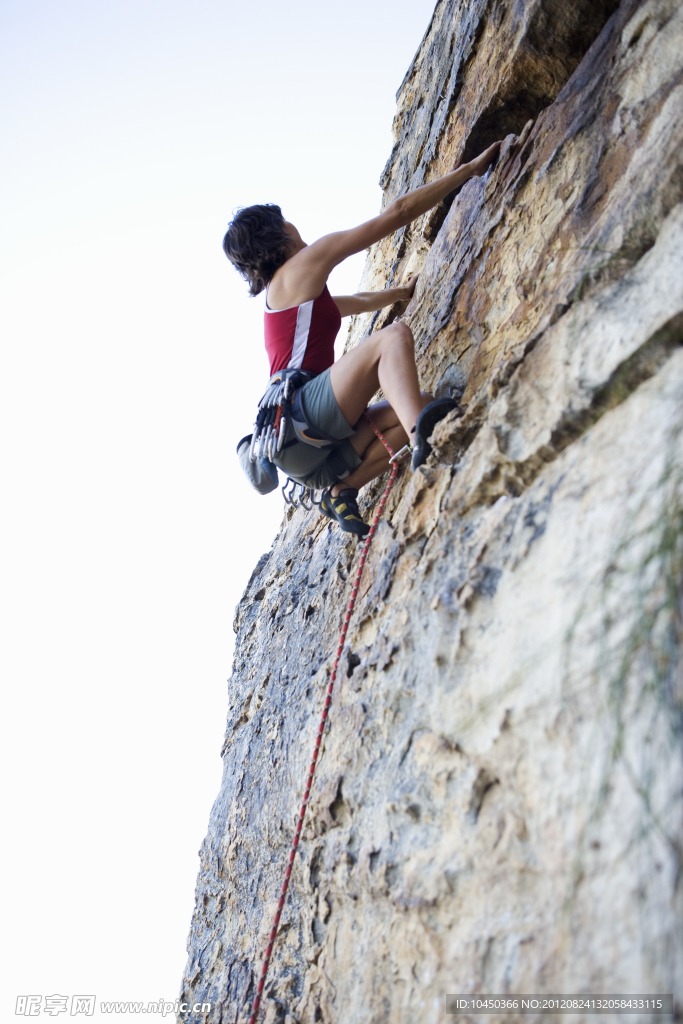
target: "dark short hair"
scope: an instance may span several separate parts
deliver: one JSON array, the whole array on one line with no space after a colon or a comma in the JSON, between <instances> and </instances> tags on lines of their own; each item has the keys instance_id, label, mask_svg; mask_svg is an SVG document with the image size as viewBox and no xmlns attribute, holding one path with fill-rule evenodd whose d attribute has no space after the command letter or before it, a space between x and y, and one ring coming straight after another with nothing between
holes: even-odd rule
<instances>
[{"instance_id":1,"label":"dark short hair","mask_svg":"<svg viewBox=\"0 0 683 1024\"><path fill-rule=\"evenodd\" d=\"M223 248L227 257L249 284L249 293L254 297L266 288L278 268L289 258L293 241L284 228L285 221L280 207L274 204L262 204L239 209L235 212L223 240Z\"/></svg>"}]
</instances>

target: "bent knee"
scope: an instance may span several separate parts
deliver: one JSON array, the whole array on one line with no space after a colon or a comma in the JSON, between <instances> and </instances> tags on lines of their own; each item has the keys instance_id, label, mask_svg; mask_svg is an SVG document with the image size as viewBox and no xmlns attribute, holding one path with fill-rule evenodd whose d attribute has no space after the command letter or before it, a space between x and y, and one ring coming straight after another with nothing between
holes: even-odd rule
<instances>
[{"instance_id":1,"label":"bent knee","mask_svg":"<svg viewBox=\"0 0 683 1024\"><path fill-rule=\"evenodd\" d=\"M392 326L403 341L413 344L414 340L413 333L410 327L402 321L397 321Z\"/></svg>"},{"instance_id":2,"label":"bent knee","mask_svg":"<svg viewBox=\"0 0 683 1024\"><path fill-rule=\"evenodd\" d=\"M398 342L412 346L414 345L414 340L412 331L410 327L401 321L397 321L377 333L377 338L382 340L382 343L394 345Z\"/></svg>"}]
</instances>

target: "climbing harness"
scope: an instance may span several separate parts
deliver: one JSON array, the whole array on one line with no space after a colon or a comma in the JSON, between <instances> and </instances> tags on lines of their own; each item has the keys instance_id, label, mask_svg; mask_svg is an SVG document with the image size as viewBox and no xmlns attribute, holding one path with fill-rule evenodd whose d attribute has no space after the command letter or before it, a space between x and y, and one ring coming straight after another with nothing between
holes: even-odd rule
<instances>
[{"instance_id":1,"label":"climbing harness","mask_svg":"<svg viewBox=\"0 0 683 1024\"><path fill-rule=\"evenodd\" d=\"M285 369L275 373L270 379L268 387L259 402L253 433L242 438L237 445L237 454L242 468L250 483L263 496L278 487L278 472L274 460L280 452L300 442L319 449L333 449L343 443L309 422L302 398L302 386L315 377L311 372L295 369ZM282 490L285 503L295 506L300 502L308 511L312 507L306 503L305 493L308 489L312 504L320 505L320 500L315 499L313 490L305 487L288 477ZM298 486L301 490L297 498L295 493Z\"/></svg>"},{"instance_id":2,"label":"climbing harness","mask_svg":"<svg viewBox=\"0 0 683 1024\"><path fill-rule=\"evenodd\" d=\"M301 396L301 387L314 378L312 373L297 369L283 369L272 376L266 391L260 400L249 453L250 461L255 462L257 458L264 458L272 462L274 457L282 448L299 441L317 448L334 448L341 442L309 423ZM288 425L292 428L293 437L287 442Z\"/></svg>"},{"instance_id":3,"label":"climbing harness","mask_svg":"<svg viewBox=\"0 0 683 1024\"><path fill-rule=\"evenodd\" d=\"M348 604L319 722L313 753L306 780L303 800L299 813L292 841L277 908L274 918L256 991L248 1024L256 1024L257 1018L269 965L289 885L292 870L298 846L319 754L322 738L330 707L340 659L355 605L361 578L370 545L398 472L398 466L403 450L396 454L382 433L365 412L365 416L379 440L383 443L390 457L391 472L362 549L350 599Z\"/></svg>"},{"instance_id":4,"label":"climbing harness","mask_svg":"<svg viewBox=\"0 0 683 1024\"><path fill-rule=\"evenodd\" d=\"M282 449L287 428L288 419L291 419L291 401L296 389L311 379L311 374L296 369L280 371L272 376L266 391L260 400L249 452L249 457L252 463L258 458L265 458L271 462L274 456Z\"/></svg>"}]
</instances>

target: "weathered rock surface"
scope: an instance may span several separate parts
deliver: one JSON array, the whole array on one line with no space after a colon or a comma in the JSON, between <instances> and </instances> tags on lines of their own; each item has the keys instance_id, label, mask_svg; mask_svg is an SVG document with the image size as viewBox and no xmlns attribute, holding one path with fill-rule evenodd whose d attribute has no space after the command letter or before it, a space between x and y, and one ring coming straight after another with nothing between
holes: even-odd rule
<instances>
[{"instance_id":1,"label":"weathered rock surface","mask_svg":"<svg viewBox=\"0 0 683 1024\"><path fill-rule=\"evenodd\" d=\"M414 331L423 386L462 397L462 408L437 427L433 458L415 477L404 470L369 555L266 992L267 1022L445 1022L446 992L673 992L681 1008L683 807L683 347L683 7L675 0L558 3L553 0L441 1L399 93L394 148L382 179L388 201L508 133L498 165L447 204L369 252L363 286L379 288L420 268L419 290L403 315ZM181 1015L181 1021L245 1021L273 914L358 547L319 516L288 512L271 551L261 559L240 602L221 787L203 848L182 998L215 1004L209 1016ZM355 320L349 345L399 314L398 308ZM380 494L376 484L363 495L367 510Z\"/></svg>"}]
</instances>

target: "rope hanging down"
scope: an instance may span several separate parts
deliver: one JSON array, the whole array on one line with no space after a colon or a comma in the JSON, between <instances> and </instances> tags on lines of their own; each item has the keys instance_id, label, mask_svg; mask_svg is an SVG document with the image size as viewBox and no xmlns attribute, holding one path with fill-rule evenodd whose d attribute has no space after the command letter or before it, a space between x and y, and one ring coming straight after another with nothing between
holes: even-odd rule
<instances>
[{"instance_id":1,"label":"rope hanging down","mask_svg":"<svg viewBox=\"0 0 683 1024\"><path fill-rule=\"evenodd\" d=\"M339 663L357 597L360 581L370 545L398 471L398 461L405 449L396 454L382 433L365 412L366 418L389 454L392 467L390 475L381 498L370 529L365 539L345 617L318 727L313 754L306 781L304 795L293 838L277 907L248 1024L256 1024L267 973L289 885L292 870L299 842L319 753L322 738L330 706Z\"/></svg>"}]
</instances>

